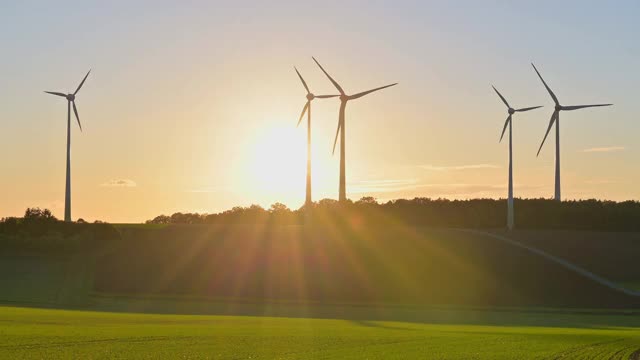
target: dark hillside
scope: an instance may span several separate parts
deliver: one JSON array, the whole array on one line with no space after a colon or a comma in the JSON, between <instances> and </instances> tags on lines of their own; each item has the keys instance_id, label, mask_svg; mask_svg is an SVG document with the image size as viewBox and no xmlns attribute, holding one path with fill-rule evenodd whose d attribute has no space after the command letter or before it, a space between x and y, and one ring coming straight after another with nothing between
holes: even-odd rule
<instances>
[{"instance_id":1,"label":"dark hillside","mask_svg":"<svg viewBox=\"0 0 640 360\"><path fill-rule=\"evenodd\" d=\"M594 273L613 281L624 282L640 282L640 232L604 232L549 230L524 230L510 233L502 231L496 232L509 237L522 243L536 248L569 261Z\"/></svg>"},{"instance_id":2,"label":"dark hillside","mask_svg":"<svg viewBox=\"0 0 640 360\"><path fill-rule=\"evenodd\" d=\"M256 226L172 226L162 229L127 229L120 243L111 254L100 258L96 266L95 287L98 292L128 294L177 294L256 301L271 300L302 302L411 304L445 304L487 306L527 306L605 308L639 308L640 300L607 288L531 253L488 237L459 232L455 230L426 230L386 224L363 226L356 222L332 226L319 226L307 231L302 227Z\"/></svg>"}]
</instances>

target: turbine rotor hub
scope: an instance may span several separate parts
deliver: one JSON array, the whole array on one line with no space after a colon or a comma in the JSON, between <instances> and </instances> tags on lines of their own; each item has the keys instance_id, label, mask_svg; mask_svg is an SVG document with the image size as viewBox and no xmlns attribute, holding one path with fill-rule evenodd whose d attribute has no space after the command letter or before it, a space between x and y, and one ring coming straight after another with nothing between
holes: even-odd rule
<instances>
[{"instance_id":1,"label":"turbine rotor hub","mask_svg":"<svg viewBox=\"0 0 640 360\"><path fill-rule=\"evenodd\" d=\"M315 95L311 93L308 93L306 96L307 100L311 101L312 100L315 98Z\"/></svg>"},{"instance_id":2,"label":"turbine rotor hub","mask_svg":"<svg viewBox=\"0 0 640 360\"><path fill-rule=\"evenodd\" d=\"M509 114L512 115L516 112L515 111L513 108L509 108L508 111Z\"/></svg>"},{"instance_id":3,"label":"turbine rotor hub","mask_svg":"<svg viewBox=\"0 0 640 360\"><path fill-rule=\"evenodd\" d=\"M343 102L348 100L349 98L348 96L343 94L344 95L340 95L340 100L343 101Z\"/></svg>"},{"instance_id":4,"label":"turbine rotor hub","mask_svg":"<svg viewBox=\"0 0 640 360\"><path fill-rule=\"evenodd\" d=\"M66 96L67 100L72 101L76 100L75 99L75 95L73 94L69 94Z\"/></svg>"},{"instance_id":5,"label":"turbine rotor hub","mask_svg":"<svg viewBox=\"0 0 640 360\"><path fill-rule=\"evenodd\" d=\"M558 111L562 110L562 106L560 105L556 105L555 108L556 111Z\"/></svg>"}]
</instances>

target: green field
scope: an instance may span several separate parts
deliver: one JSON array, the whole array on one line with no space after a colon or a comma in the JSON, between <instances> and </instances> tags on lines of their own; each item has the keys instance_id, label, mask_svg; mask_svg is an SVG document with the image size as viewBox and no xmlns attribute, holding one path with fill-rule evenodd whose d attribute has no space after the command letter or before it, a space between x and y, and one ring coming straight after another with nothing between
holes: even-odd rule
<instances>
[{"instance_id":1,"label":"green field","mask_svg":"<svg viewBox=\"0 0 640 360\"><path fill-rule=\"evenodd\" d=\"M98 251L79 250L74 253L6 252L0 255L0 302L11 306L0 307L0 358L17 359L118 358L319 359L640 359L640 298L606 286L521 247L486 235L455 230L382 226L321 228L311 232L301 227L133 226L119 228L123 238L103 243ZM637 288L640 273L637 267L638 234L543 231L521 231L507 234L521 243L556 256L629 288Z\"/></svg>"},{"instance_id":2,"label":"green field","mask_svg":"<svg viewBox=\"0 0 640 360\"><path fill-rule=\"evenodd\" d=\"M383 322L377 321L237 316L181 315L162 315L0 307L0 358L32 358L41 359L96 358L273 359L470 359L636 359L640 353L640 320L638 315L585 314L508 312L426 310L434 320L430 322Z\"/></svg>"}]
</instances>

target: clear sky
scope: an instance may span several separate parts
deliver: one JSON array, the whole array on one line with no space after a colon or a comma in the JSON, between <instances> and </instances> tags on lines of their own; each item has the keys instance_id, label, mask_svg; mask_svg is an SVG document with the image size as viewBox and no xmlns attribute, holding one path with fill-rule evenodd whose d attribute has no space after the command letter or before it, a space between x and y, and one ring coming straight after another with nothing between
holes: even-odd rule
<instances>
[{"instance_id":1,"label":"clear sky","mask_svg":"<svg viewBox=\"0 0 640 360\"><path fill-rule=\"evenodd\" d=\"M381 199L422 196L455 198L506 197L507 142L497 143L507 111L489 86L493 84L517 107L545 105L542 109L519 115L514 121L514 158L515 196L523 197L552 197L554 146L552 137L537 159L535 154L552 113L552 103L529 63L533 61L564 104L611 102L616 106L563 113L561 129L563 192L564 198L640 199L640 149L636 144L640 130L637 88L640 84L639 1L561 1L514 2L508 1L296 1L125 1L5 2L0 5L0 190L0 216L21 215L27 206L47 207L62 218L64 194L66 106L64 99L44 94L43 90L72 92L90 67L94 70L76 100L85 132L72 128L72 185L73 217L121 222L135 222L178 211L216 212L238 205L284 203L295 209L305 201L305 127L294 127L306 95L292 67L296 64L316 94L336 92L310 58L315 55L349 93L397 81L399 85L350 103L347 109L347 189L350 199L371 195ZM338 198L338 156L330 156L339 104L338 100L316 101L313 108L314 199Z\"/></svg>"}]
</instances>

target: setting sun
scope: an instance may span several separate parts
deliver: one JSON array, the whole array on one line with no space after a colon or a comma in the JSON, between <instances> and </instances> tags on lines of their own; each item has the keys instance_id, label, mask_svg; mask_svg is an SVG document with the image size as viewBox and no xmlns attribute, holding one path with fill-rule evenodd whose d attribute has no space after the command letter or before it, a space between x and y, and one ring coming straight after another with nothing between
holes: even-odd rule
<instances>
[{"instance_id":1,"label":"setting sun","mask_svg":"<svg viewBox=\"0 0 640 360\"><path fill-rule=\"evenodd\" d=\"M297 131L295 127L290 127L275 127L266 129L258 133L254 143L248 153L251 158L248 173L249 180L254 183L254 187L261 193L277 193L286 197L286 202L303 199L304 187L306 153L305 148L305 137Z\"/></svg>"},{"instance_id":2,"label":"setting sun","mask_svg":"<svg viewBox=\"0 0 640 360\"><path fill-rule=\"evenodd\" d=\"M266 207L275 202L281 202L292 208L297 208L303 205L305 197L306 153L306 122L301 123L298 128L292 120L291 126L273 126L256 132L250 146L246 153L249 158L246 171L247 181L252 184L251 188L255 191L259 204ZM325 141L312 141L312 182L314 191L313 200L318 201L337 189L336 183L338 164L337 159L331 155L330 143Z\"/></svg>"}]
</instances>

